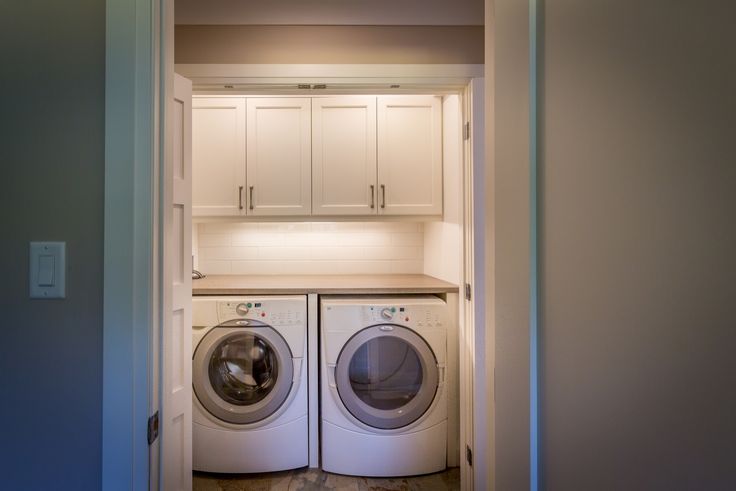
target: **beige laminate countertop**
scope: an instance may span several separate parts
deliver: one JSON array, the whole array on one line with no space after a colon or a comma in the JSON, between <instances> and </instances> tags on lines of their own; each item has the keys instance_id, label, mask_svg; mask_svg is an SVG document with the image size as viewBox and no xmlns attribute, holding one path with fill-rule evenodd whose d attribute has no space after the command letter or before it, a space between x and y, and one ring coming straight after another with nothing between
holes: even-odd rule
<instances>
[{"instance_id":1,"label":"beige laminate countertop","mask_svg":"<svg viewBox=\"0 0 736 491\"><path fill-rule=\"evenodd\" d=\"M192 295L231 295L254 294L305 294L309 293L330 294L400 294L423 293L458 293L458 286L430 276L419 274L399 274L395 275L209 275L202 279L192 280Z\"/></svg>"}]
</instances>

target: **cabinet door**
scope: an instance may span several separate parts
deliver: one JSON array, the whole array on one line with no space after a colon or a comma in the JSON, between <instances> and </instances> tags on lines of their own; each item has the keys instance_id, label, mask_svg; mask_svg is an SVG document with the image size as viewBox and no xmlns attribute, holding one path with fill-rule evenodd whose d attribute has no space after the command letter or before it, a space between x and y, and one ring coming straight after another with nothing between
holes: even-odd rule
<instances>
[{"instance_id":1,"label":"cabinet door","mask_svg":"<svg viewBox=\"0 0 736 491\"><path fill-rule=\"evenodd\" d=\"M376 213L376 98L372 96L347 96L343 97L316 98L312 99L313 156L312 163L313 178L312 183L313 215L368 215Z\"/></svg>"},{"instance_id":2,"label":"cabinet door","mask_svg":"<svg viewBox=\"0 0 736 491\"><path fill-rule=\"evenodd\" d=\"M311 143L310 98L248 98L247 103L247 186L247 213L254 215L309 215L311 211Z\"/></svg>"},{"instance_id":3,"label":"cabinet door","mask_svg":"<svg viewBox=\"0 0 736 491\"><path fill-rule=\"evenodd\" d=\"M204 98L194 97L192 108L192 151L193 181L192 212L193 216L211 216L238 215L244 213L245 171L245 98Z\"/></svg>"},{"instance_id":4,"label":"cabinet door","mask_svg":"<svg viewBox=\"0 0 736 491\"><path fill-rule=\"evenodd\" d=\"M378 214L393 215L442 215L442 161L441 98L434 96L379 96L378 101Z\"/></svg>"}]
</instances>

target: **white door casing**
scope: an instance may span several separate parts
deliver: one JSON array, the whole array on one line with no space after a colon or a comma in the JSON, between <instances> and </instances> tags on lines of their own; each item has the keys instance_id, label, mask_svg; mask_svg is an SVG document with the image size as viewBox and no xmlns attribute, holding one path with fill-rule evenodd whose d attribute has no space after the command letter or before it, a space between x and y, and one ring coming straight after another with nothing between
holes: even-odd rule
<instances>
[{"instance_id":1,"label":"white door casing","mask_svg":"<svg viewBox=\"0 0 736 491\"><path fill-rule=\"evenodd\" d=\"M428 95L396 96L378 96L378 119L377 123L378 139L378 213L386 215L442 215L442 138L441 97Z\"/></svg>"},{"instance_id":2,"label":"white door casing","mask_svg":"<svg viewBox=\"0 0 736 491\"><path fill-rule=\"evenodd\" d=\"M106 118L105 193L105 336L103 375L106 382L104 394L102 445L103 449L102 478L103 487L121 487L142 489L149 477L149 468L144 463L149 455L144 433L148 414L147 403L139 410L153 383L146 364L151 349L156 349L155 340L141 336L148 315L133 316L146 306L145 300L157 301L145 287L149 282L144 272L153 260L154 248L140 247L150 226L143 218L158 214L159 207L150 205L139 197L150 187L153 163L150 158L152 148L146 146L146 137L158 142L158 126L151 123L154 104L149 95L161 86L155 74L153 57L165 58L173 64L173 0L142 2L107 0L108 20L107 27ZM330 76L343 83L387 83L449 85L467 83L468 77L483 75L483 65L199 65L177 65L178 72L184 70L200 84L215 80L224 82L282 83L285 77L297 83L309 77L323 79ZM171 5L161 22L154 22L146 13L164 5ZM164 224L161 220L155 228L163 235ZM317 306L316 295L310 295L311 305ZM160 306L155 309L162 318L165 314ZM159 114L154 118L160 124L164 118ZM316 455L310 465L317 466ZM163 96L170 90L167 82Z\"/></svg>"},{"instance_id":3,"label":"white door casing","mask_svg":"<svg viewBox=\"0 0 736 491\"><path fill-rule=\"evenodd\" d=\"M194 216L228 216L245 214L244 204L246 148L245 143L246 106L244 98L213 98L197 97L193 99L192 130L193 201L192 206Z\"/></svg>"},{"instance_id":4,"label":"white door casing","mask_svg":"<svg viewBox=\"0 0 736 491\"><path fill-rule=\"evenodd\" d=\"M179 490L190 490L192 485L192 406L191 265L192 180L192 86L190 81L175 74L173 95L166 130L172 134L165 139L171 143L171 151L165 161L163 204L164 247L163 290L162 354L163 390L161 401L161 437L163 469L161 476L161 489L168 491Z\"/></svg>"},{"instance_id":5,"label":"white door casing","mask_svg":"<svg viewBox=\"0 0 736 491\"><path fill-rule=\"evenodd\" d=\"M247 152L247 202L246 207L248 215L309 215L311 211L311 104L310 98L247 98L246 146Z\"/></svg>"},{"instance_id":6,"label":"white door casing","mask_svg":"<svg viewBox=\"0 0 736 491\"><path fill-rule=\"evenodd\" d=\"M376 96L343 96L343 97L312 98L312 169L313 215L376 215L377 168L376 153Z\"/></svg>"}]
</instances>

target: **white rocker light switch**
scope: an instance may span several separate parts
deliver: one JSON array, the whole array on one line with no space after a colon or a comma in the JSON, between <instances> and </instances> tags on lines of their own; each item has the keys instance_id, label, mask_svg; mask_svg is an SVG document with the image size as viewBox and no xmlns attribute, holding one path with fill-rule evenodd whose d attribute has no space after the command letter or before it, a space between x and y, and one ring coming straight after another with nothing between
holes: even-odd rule
<instances>
[{"instance_id":1,"label":"white rocker light switch","mask_svg":"<svg viewBox=\"0 0 736 491\"><path fill-rule=\"evenodd\" d=\"M30 284L30 298L65 298L65 242L30 242L30 272L29 276Z\"/></svg>"}]
</instances>

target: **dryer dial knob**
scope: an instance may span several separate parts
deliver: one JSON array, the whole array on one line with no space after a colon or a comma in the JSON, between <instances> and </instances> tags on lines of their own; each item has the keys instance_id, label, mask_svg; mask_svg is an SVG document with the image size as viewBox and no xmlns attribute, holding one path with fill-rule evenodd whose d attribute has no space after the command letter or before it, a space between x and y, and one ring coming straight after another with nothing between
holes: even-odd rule
<instances>
[{"instance_id":1,"label":"dryer dial knob","mask_svg":"<svg viewBox=\"0 0 736 491\"><path fill-rule=\"evenodd\" d=\"M240 315L244 316L249 312L249 308L243 303L241 303L236 306L236 313Z\"/></svg>"},{"instance_id":2,"label":"dryer dial knob","mask_svg":"<svg viewBox=\"0 0 736 491\"><path fill-rule=\"evenodd\" d=\"M391 320L393 318L393 314L392 309L388 308L384 308L383 310L382 308L381 315L382 317L387 320Z\"/></svg>"}]
</instances>

